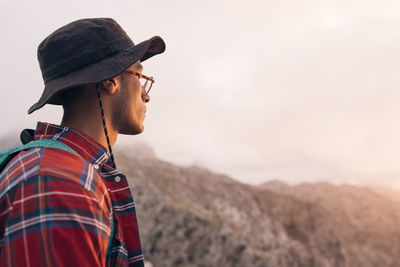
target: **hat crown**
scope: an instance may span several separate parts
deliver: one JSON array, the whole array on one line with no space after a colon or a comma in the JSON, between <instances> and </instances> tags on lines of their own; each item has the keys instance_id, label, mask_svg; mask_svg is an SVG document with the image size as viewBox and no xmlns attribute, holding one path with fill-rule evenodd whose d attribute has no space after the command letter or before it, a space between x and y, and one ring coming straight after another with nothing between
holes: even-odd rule
<instances>
[{"instance_id":1,"label":"hat crown","mask_svg":"<svg viewBox=\"0 0 400 267\"><path fill-rule=\"evenodd\" d=\"M115 77L120 74L136 62L140 60L142 62L153 56L161 53L165 51L165 44L161 37L155 36L136 45L132 41L121 27L114 19L108 18L92 18L78 20L68 24L58 29L41 42L38 48L38 58L45 86L39 101L32 105L28 111L29 114L42 107L46 104L52 104L59 105L63 103L58 96L60 92L79 86L96 83Z\"/></svg>"},{"instance_id":2,"label":"hat crown","mask_svg":"<svg viewBox=\"0 0 400 267\"><path fill-rule=\"evenodd\" d=\"M133 42L117 22L111 18L94 18L92 19L81 19L68 24L58 29L41 42L38 48L38 59L45 84L50 81L90 65L117 54L133 46Z\"/></svg>"}]
</instances>

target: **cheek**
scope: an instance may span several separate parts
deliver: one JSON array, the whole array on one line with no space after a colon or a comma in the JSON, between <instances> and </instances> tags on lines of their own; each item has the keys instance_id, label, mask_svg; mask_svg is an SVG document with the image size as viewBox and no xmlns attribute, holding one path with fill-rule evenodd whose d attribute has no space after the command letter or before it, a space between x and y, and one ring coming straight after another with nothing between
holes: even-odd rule
<instances>
[{"instance_id":1,"label":"cheek","mask_svg":"<svg viewBox=\"0 0 400 267\"><path fill-rule=\"evenodd\" d=\"M134 96L131 96L132 104L134 106L133 108L138 112L144 112L145 106L142 97L141 91L137 92L136 92Z\"/></svg>"},{"instance_id":2,"label":"cheek","mask_svg":"<svg viewBox=\"0 0 400 267\"><path fill-rule=\"evenodd\" d=\"M120 94L119 99L122 106L119 107L120 112L124 112L124 115L128 115L131 117L135 117L139 115L145 111L145 107L142 98L142 92L141 87L139 83L131 85L131 87L126 87L124 91Z\"/></svg>"},{"instance_id":3,"label":"cheek","mask_svg":"<svg viewBox=\"0 0 400 267\"><path fill-rule=\"evenodd\" d=\"M132 116L132 106L134 105L132 100L132 96L130 95L128 90L124 91L123 91L117 96L117 100L116 98L114 104L115 115L121 119L125 120L127 117Z\"/></svg>"}]
</instances>

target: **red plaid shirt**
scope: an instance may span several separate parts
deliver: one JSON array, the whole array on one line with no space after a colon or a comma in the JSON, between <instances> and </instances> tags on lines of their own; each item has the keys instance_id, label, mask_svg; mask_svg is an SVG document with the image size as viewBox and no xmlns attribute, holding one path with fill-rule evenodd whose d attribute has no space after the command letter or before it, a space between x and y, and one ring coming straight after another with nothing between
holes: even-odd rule
<instances>
[{"instance_id":1,"label":"red plaid shirt","mask_svg":"<svg viewBox=\"0 0 400 267\"><path fill-rule=\"evenodd\" d=\"M21 152L10 161L0 174L0 266L143 266L143 261L134 204L126 177L119 171L111 167L110 161L105 148L86 135L72 129L44 123L38 123L34 139L53 139L66 144L76 151L81 157L57 148L34 148ZM113 227L114 235L110 242Z\"/></svg>"}]
</instances>

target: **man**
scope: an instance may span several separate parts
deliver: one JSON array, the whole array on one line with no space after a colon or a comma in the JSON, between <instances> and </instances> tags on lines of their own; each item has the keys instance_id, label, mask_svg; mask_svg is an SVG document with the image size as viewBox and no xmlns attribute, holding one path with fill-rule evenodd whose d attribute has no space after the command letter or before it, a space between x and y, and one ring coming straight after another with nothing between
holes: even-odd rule
<instances>
[{"instance_id":1,"label":"man","mask_svg":"<svg viewBox=\"0 0 400 267\"><path fill-rule=\"evenodd\" d=\"M142 74L142 61L165 51L165 44L161 38L156 36L136 46L114 19L106 18L76 20L51 34L38 46L38 57L45 85L41 98L29 109L31 113L47 104L63 105L64 113L60 126L46 123L38 123L36 130L25 130L21 135L22 142L26 144L21 152L15 152L1 171L0 180L0 266L144 266L133 199L125 175L116 169L111 147L116 141L118 134L138 134L142 132L146 109L145 105L150 99L148 92L155 80Z\"/></svg>"}]
</instances>

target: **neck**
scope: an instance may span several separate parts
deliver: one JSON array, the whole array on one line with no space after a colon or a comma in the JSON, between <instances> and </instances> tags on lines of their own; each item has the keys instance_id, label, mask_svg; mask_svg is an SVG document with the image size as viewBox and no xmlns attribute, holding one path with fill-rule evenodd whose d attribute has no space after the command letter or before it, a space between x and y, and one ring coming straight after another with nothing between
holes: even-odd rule
<instances>
[{"instance_id":1,"label":"neck","mask_svg":"<svg viewBox=\"0 0 400 267\"><path fill-rule=\"evenodd\" d=\"M83 105L79 108L75 108L72 110L64 109L64 113L61 125L75 129L84 133L95 140L103 146L108 150L109 150L103 125L102 121L99 107L92 107L89 105ZM110 124L108 119L105 119L110 143L111 146L114 145L117 139L118 133Z\"/></svg>"}]
</instances>

